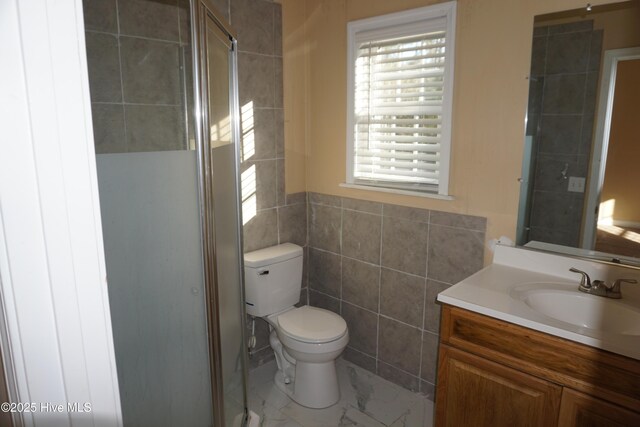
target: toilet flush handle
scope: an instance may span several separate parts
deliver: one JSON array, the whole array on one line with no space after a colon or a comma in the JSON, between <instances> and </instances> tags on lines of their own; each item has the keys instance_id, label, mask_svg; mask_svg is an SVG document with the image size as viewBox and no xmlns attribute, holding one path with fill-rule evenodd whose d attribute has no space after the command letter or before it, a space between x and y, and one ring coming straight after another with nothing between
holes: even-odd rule
<instances>
[{"instance_id":1,"label":"toilet flush handle","mask_svg":"<svg viewBox=\"0 0 640 427\"><path fill-rule=\"evenodd\" d=\"M269 270L261 270L263 271L259 271L258 273L260 276L267 275L269 274Z\"/></svg>"}]
</instances>

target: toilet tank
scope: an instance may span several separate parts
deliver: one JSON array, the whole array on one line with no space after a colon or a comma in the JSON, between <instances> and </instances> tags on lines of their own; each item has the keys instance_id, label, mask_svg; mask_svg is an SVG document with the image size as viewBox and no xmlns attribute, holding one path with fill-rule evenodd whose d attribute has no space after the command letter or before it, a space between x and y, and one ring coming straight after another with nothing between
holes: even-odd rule
<instances>
[{"instance_id":1,"label":"toilet tank","mask_svg":"<svg viewBox=\"0 0 640 427\"><path fill-rule=\"evenodd\" d=\"M245 296L247 313L253 316L262 317L281 311L298 303L300 298L303 262L303 252L300 246L289 243L283 244L247 253L244 256L245 286Z\"/></svg>"}]
</instances>

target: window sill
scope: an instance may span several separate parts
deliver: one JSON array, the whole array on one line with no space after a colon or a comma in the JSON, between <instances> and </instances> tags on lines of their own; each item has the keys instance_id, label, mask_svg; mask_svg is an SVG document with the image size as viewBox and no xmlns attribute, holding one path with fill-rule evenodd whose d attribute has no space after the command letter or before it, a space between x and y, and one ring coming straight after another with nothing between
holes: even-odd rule
<instances>
[{"instance_id":1,"label":"window sill","mask_svg":"<svg viewBox=\"0 0 640 427\"><path fill-rule=\"evenodd\" d=\"M370 186L357 184L341 183L338 187L347 188L379 192L403 195L418 197L429 198L443 200L454 200L454 196L442 195L438 194L421 192L408 190L396 189L381 187Z\"/></svg>"}]
</instances>

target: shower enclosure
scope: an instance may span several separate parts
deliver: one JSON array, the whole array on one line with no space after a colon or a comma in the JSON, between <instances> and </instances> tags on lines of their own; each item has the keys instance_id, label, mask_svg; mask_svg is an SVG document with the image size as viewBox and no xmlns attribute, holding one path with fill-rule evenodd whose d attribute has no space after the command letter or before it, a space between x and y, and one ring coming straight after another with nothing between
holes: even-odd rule
<instances>
[{"instance_id":1,"label":"shower enclosure","mask_svg":"<svg viewBox=\"0 0 640 427\"><path fill-rule=\"evenodd\" d=\"M124 426L240 426L246 424L246 372L242 275L241 221L239 202L236 40L233 32L207 0L177 1L177 6L158 1L118 2L113 21L105 18L104 2L85 0L85 24L99 187L110 306Z\"/></svg>"}]
</instances>

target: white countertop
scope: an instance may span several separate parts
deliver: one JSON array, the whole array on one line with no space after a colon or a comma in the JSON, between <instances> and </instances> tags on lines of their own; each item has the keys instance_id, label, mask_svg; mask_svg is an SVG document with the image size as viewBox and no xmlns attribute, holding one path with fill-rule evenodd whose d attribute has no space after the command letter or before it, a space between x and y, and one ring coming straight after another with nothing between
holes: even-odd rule
<instances>
[{"instance_id":1,"label":"white countertop","mask_svg":"<svg viewBox=\"0 0 640 427\"><path fill-rule=\"evenodd\" d=\"M514 297L514 288L521 288L529 283L541 284L547 283L578 292L579 275L567 272L570 267L575 267L585 271L594 279L607 280L607 284L613 278L640 278L640 270L630 270L623 267L608 265L580 259L510 247L497 246L494 258L494 263L446 290L438 295L438 301L549 334L640 360L640 335L628 335L609 333L578 326L548 317L532 309L522 300ZM640 285L623 286L623 298L619 300L610 300L614 307L624 306L640 312ZM604 298L597 296L589 296L593 298Z\"/></svg>"}]
</instances>

